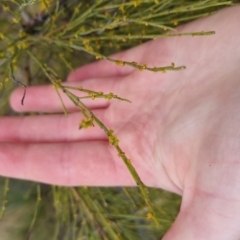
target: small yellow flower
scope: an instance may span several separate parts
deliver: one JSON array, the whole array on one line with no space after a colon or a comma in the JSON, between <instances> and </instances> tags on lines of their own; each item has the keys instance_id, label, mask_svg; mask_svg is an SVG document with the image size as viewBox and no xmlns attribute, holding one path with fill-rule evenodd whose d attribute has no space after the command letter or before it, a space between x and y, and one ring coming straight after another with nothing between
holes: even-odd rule
<instances>
[{"instance_id":1,"label":"small yellow flower","mask_svg":"<svg viewBox=\"0 0 240 240\"><path fill-rule=\"evenodd\" d=\"M18 24L19 23L19 19L14 17L13 19L12 19L14 23Z\"/></svg>"},{"instance_id":2,"label":"small yellow flower","mask_svg":"<svg viewBox=\"0 0 240 240\"><path fill-rule=\"evenodd\" d=\"M118 145L119 141L119 139L114 135L114 131L110 129L108 133L109 142L110 144L115 146Z\"/></svg>"},{"instance_id":3,"label":"small yellow flower","mask_svg":"<svg viewBox=\"0 0 240 240\"><path fill-rule=\"evenodd\" d=\"M151 213L147 213L146 218L149 219L153 219L153 214Z\"/></svg>"},{"instance_id":4,"label":"small yellow flower","mask_svg":"<svg viewBox=\"0 0 240 240\"><path fill-rule=\"evenodd\" d=\"M5 11L9 11L9 7L4 5L3 6L3 10Z\"/></svg>"},{"instance_id":5,"label":"small yellow flower","mask_svg":"<svg viewBox=\"0 0 240 240\"><path fill-rule=\"evenodd\" d=\"M94 126L93 121L95 120L91 117L89 117L87 118L82 120L80 124L79 125L79 129L84 128L88 128Z\"/></svg>"},{"instance_id":6,"label":"small yellow flower","mask_svg":"<svg viewBox=\"0 0 240 240\"><path fill-rule=\"evenodd\" d=\"M174 20L173 22L174 26L177 26L178 24L178 20Z\"/></svg>"},{"instance_id":7,"label":"small yellow flower","mask_svg":"<svg viewBox=\"0 0 240 240\"><path fill-rule=\"evenodd\" d=\"M1 32L0 34L0 38L1 40L5 38L5 37Z\"/></svg>"}]
</instances>

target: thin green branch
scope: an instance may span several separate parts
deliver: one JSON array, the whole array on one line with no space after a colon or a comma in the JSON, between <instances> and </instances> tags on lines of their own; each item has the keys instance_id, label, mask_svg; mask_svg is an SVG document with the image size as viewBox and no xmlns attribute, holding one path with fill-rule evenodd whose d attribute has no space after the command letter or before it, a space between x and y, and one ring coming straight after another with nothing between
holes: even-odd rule
<instances>
[{"instance_id":1,"label":"thin green branch","mask_svg":"<svg viewBox=\"0 0 240 240\"><path fill-rule=\"evenodd\" d=\"M41 189L40 184L37 184L37 195L36 204L33 216L33 218L30 225L26 238L28 240L30 237L30 235L33 229L34 225L35 224L38 212L40 203L41 201Z\"/></svg>"},{"instance_id":2,"label":"thin green branch","mask_svg":"<svg viewBox=\"0 0 240 240\"><path fill-rule=\"evenodd\" d=\"M4 181L4 186L3 190L2 203L0 214L0 221L3 220L6 208L7 202L8 202L7 197L9 190L9 180L7 177Z\"/></svg>"},{"instance_id":3,"label":"thin green branch","mask_svg":"<svg viewBox=\"0 0 240 240\"><path fill-rule=\"evenodd\" d=\"M58 96L61 102L63 110L65 116L69 115L68 114L66 107L60 94L58 90L59 86L55 83L53 85L55 90L56 90Z\"/></svg>"}]
</instances>

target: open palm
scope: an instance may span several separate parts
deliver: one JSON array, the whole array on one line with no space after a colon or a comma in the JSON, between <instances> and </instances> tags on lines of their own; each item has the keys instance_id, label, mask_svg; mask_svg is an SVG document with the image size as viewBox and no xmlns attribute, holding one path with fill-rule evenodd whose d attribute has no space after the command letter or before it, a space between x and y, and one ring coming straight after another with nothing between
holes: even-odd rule
<instances>
[{"instance_id":1,"label":"open palm","mask_svg":"<svg viewBox=\"0 0 240 240\"><path fill-rule=\"evenodd\" d=\"M207 31L214 30L217 34L204 37L183 37L151 41L132 49L116 54L114 58L146 64L151 67L168 65L174 62L176 66L185 65L185 70L168 72L164 74L137 70L130 67L120 67L106 61L101 61L87 65L70 74L67 84L105 92L111 92L128 99L133 103L99 100L86 100L86 104L107 127L113 129L120 140L120 146L132 162L144 183L149 186L162 188L180 194L183 198L180 212L174 224L163 239L209 239L237 240L240 236L240 112L238 108L240 97L240 6L223 10L214 15L180 27L179 32ZM65 96L65 102L70 111L68 117L58 114L27 117L1 117L0 122L0 144L1 175L69 186L76 185L108 186L125 185L135 185L134 181L123 163L109 143L103 131L96 126L92 128L77 130L78 125L82 118L81 114L73 108L70 101ZM48 86L29 87L24 107L20 105L21 90L15 90L10 101L16 111L26 111L61 112L61 104L52 87Z\"/></svg>"}]
</instances>

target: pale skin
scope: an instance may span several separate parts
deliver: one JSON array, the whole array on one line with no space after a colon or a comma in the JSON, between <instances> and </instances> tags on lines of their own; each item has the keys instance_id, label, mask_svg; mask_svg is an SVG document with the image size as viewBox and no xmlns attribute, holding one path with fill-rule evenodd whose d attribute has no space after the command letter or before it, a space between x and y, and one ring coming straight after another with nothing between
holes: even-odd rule
<instances>
[{"instance_id":1,"label":"pale skin","mask_svg":"<svg viewBox=\"0 0 240 240\"><path fill-rule=\"evenodd\" d=\"M68 85L81 86L88 89L113 93L128 99L133 103L99 100L88 100L84 102L106 126L114 130L120 141L120 146L131 160L141 179L148 186L162 188L179 194L183 197L180 211L174 223L163 239L173 240L236 240L240 238L240 112L239 108L240 96L240 5L222 10L216 14L193 22L179 28L179 32L216 31L216 35L159 39L151 41L129 50L116 54L114 58L146 64L150 67L170 65L173 61L176 66L185 65L186 70L163 73L140 71L127 66L121 67L106 61L99 61L82 67L71 73L68 79ZM73 107L71 102L65 97L66 107L71 108L68 118L61 114L26 117L0 117L0 175L5 176L67 186L134 186L135 184L130 174L112 146L108 142L104 132L96 126L89 129L77 130L82 117L78 110ZM62 109L59 99L51 86L28 87L24 106L21 105L22 89L18 89L11 95L11 104L14 110L21 112L32 111L60 113Z\"/></svg>"}]
</instances>

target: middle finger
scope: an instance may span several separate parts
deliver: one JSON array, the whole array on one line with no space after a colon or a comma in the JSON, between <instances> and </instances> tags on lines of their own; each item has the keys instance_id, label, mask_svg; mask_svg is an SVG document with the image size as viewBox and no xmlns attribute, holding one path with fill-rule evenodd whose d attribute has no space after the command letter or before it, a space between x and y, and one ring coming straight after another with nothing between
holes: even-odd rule
<instances>
[{"instance_id":1,"label":"middle finger","mask_svg":"<svg viewBox=\"0 0 240 240\"><path fill-rule=\"evenodd\" d=\"M72 142L82 140L95 140L106 139L105 133L94 122L94 126L87 129L79 129L79 125L83 118L82 114L79 112L75 112L77 113L72 113L67 116L60 114L50 115L15 117L0 117L0 142L66 142ZM104 109L94 110L94 114L102 121L106 124L108 120L104 116Z\"/></svg>"}]
</instances>

